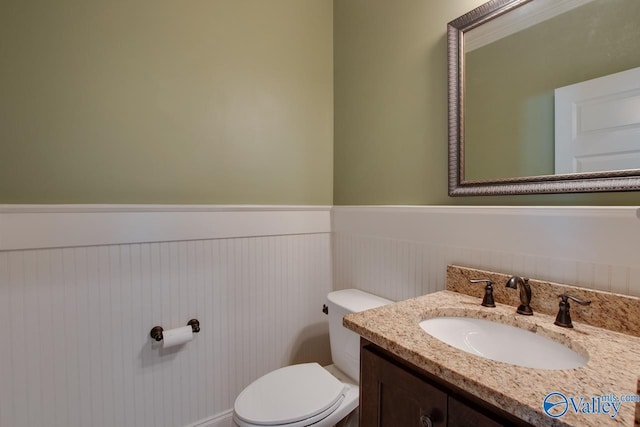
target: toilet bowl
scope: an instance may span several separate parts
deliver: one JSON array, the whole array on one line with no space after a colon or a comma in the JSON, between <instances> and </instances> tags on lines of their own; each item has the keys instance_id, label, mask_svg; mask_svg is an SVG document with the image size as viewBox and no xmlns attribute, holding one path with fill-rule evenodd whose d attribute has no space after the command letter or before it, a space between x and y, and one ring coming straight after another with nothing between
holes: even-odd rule
<instances>
[{"instance_id":1,"label":"toilet bowl","mask_svg":"<svg viewBox=\"0 0 640 427\"><path fill-rule=\"evenodd\" d=\"M335 425L357 409L359 396L359 336L342 326L342 318L347 314L381 306L390 303L391 301L354 289L330 292L327 297L328 303L331 352L334 364L323 367L316 363L297 364L278 369L268 373L254 381L239 394L235 401L233 419L235 425L241 427L258 427L273 426L300 427L312 425L316 427L326 427Z\"/></svg>"},{"instance_id":2,"label":"toilet bowl","mask_svg":"<svg viewBox=\"0 0 640 427\"><path fill-rule=\"evenodd\" d=\"M236 400L234 407L234 423L240 427L277 426L300 427L312 425L321 427L334 425L349 414L357 407L359 394L358 385L332 365L321 367L317 362L290 366L273 371L260 378L243 390Z\"/></svg>"}]
</instances>

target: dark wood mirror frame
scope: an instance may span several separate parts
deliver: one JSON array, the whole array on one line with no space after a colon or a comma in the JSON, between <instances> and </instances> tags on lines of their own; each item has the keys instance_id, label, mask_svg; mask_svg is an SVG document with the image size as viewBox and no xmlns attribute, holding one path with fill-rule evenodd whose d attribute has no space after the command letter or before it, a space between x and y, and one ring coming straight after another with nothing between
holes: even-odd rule
<instances>
[{"instance_id":1,"label":"dark wood mirror frame","mask_svg":"<svg viewBox=\"0 0 640 427\"><path fill-rule=\"evenodd\" d=\"M464 150L465 146L464 117L464 100L465 96L464 83L465 70L464 51L464 33L533 0L492 0L448 23L447 32L448 66L448 135L449 153L448 157L449 185L449 196L463 196L533 194L555 193L640 191L640 169L619 171L532 176L478 181L465 180Z\"/></svg>"}]
</instances>

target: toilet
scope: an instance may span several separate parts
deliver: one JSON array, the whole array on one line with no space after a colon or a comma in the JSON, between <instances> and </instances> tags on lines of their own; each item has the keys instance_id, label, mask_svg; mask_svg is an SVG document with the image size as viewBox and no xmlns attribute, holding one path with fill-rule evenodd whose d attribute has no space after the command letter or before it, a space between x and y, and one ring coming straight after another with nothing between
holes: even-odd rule
<instances>
[{"instance_id":1,"label":"toilet","mask_svg":"<svg viewBox=\"0 0 640 427\"><path fill-rule=\"evenodd\" d=\"M327 299L331 353L333 364L323 367L316 363L297 364L275 370L259 378L245 388L236 398L233 416L234 425L241 427L275 426L300 427L312 425L316 427L327 427L336 425L354 411L358 406L359 392L359 368L360 336L342 326L342 320L345 315L389 304L392 301L355 289L348 289L329 293ZM353 426L357 425L357 419L349 417L349 423Z\"/></svg>"}]
</instances>

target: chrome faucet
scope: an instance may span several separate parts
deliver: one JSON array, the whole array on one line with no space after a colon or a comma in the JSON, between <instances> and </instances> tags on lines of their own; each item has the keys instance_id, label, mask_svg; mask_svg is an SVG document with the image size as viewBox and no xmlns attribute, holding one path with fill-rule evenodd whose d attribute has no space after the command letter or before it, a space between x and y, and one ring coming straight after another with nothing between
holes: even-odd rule
<instances>
[{"instance_id":1,"label":"chrome faucet","mask_svg":"<svg viewBox=\"0 0 640 427\"><path fill-rule=\"evenodd\" d=\"M520 298L520 302L522 303L518 306L517 311L518 314L527 315L533 315L533 311L530 306L531 298L531 290L528 278L522 278L518 276L513 276L506 282L506 288L517 289L519 284Z\"/></svg>"}]
</instances>

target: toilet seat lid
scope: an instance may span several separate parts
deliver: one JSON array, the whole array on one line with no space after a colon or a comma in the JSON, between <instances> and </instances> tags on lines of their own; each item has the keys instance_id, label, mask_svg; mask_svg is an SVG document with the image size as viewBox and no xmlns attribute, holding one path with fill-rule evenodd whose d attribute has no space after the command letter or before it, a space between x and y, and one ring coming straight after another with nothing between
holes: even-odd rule
<instances>
[{"instance_id":1,"label":"toilet seat lid","mask_svg":"<svg viewBox=\"0 0 640 427\"><path fill-rule=\"evenodd\" d=\"M258 379L244 389L237 398L234 405L235 415L247 423L263 425L274 425L294 423L319 414L329 409L342 398L345 392L346 386L317 363L308 363L288 366L271 372Z\"/></svg>"}]
</instances>

